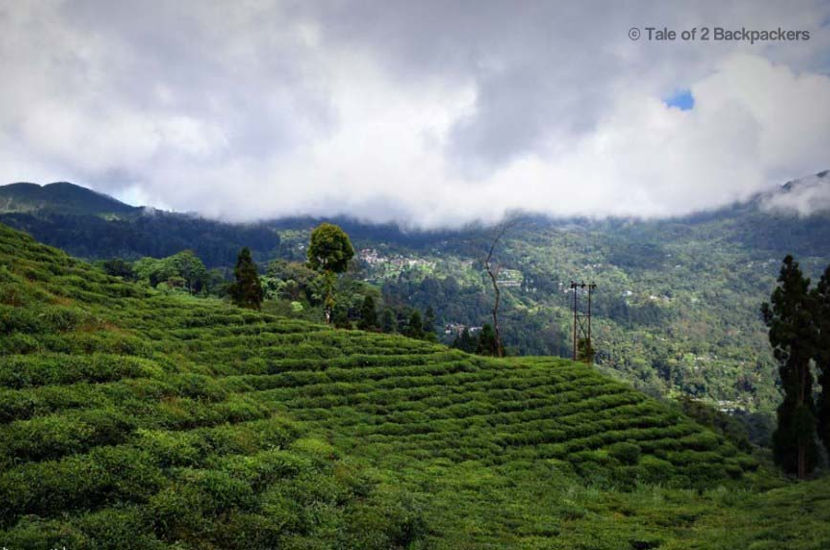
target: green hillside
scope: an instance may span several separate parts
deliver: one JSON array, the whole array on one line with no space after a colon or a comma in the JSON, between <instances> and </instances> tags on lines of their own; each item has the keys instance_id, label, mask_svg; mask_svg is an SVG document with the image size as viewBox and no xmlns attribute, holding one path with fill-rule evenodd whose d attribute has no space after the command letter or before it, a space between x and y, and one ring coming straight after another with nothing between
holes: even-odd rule
<instances>
[{"instance_id":1,"label":"green hillside","mask_svg":"<svg viewBox=\"0 0 830 550\"><path fill-rule=\"evenodd\" d=\"M232 267L240 248L248 246L259 254L273 256L279 251L279 237L274 230L262 224L231 224L205 219L195 215L150 209L128 205L108 196L68 182L60 182L41 186L33 183L19 183L0 186L0 222L31 234L41 242L58 247L78 257L90 259L118 257L135 259L146 256L164 257L189 249L194 250L208 267Z\"/></svg>"},{"instance_id":2,"label":"green hillside","mask_svg":"<svg viewBox=\"0 0 830 550\"><path fill-rule=\"evenodd\" d=\"M488 359L401 337L349 331L237 309L216 300L167 295L120 281L0 224L0 547L31 548L410 548L736 548L754 540L757 548L824 548L830 541L830 484L825 479L795 486L778 479L723 437L705 429L672 408L582 365L551 358Z\"/></svg>"},{"instance_id":3,"label":"green hillside","mask_svg":"<svg viewBox=\"0 0 830 550\"><path fill-rule=\"evenodd\" d=\"M493 256L501 279L501 334L510 355L572 356L572 298L568 287L570 280L594 280L598 284L593 303L596 362L606 373L625 379L650 395L689 396L740 416L751 428L754 442L768 443L773 412L780 398L776 367L758 309L772 291L780 262L786 254L794 254L809 276L816 277L830 262L830 216L825 210L802 215L786 210L771 210L764 206L807 190L828 192L830 183L825 171L738 204L682 218L646 220L620 219L550 219L524 216L504 234ZM311 229L322 220L295 217L256 225L227 224L173 212L157 212L129 206L79 186L66 183L45 185L19 184L0 186L0 221L81 258L162 258L191 248L207 266L232 270L240 247L249 246L262 269L274 258L304 260ZM432 309L436 322L433 328L451 345L456 333L443 334L447 325L479 326L491 321L493 290L481 264L494 230L481 226L431 232L405 231L393 224L373 225L346 219L337 219L353 240L360 256L350 277L376 286L381 307ZM357 299L346 314L356 324L361 302ZM112 214L117 204L132 210ZM312 304L303 304L306 318Z\"/></svg>"}]
</instances>

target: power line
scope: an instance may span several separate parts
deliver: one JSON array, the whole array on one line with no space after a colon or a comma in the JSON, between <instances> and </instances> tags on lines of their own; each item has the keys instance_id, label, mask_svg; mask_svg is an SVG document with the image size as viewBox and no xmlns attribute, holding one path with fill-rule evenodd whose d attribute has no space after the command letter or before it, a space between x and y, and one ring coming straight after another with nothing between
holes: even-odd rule
<instances>
[{"instance_id":1,"label":"power line","mask_svg":"<svg viewBox=\"0 0 830 550\"><path fill-rule=\"evenodd\" d=\"M591 326L592 304L592 295L597 286L594 282L587 283L571 281L570 286L573 293L573 360L576 361L578 357L579 342L584 340L588 363L593 364L593 354ZM578 297L580 289L585 293L587 289L587 312L580 311Z\"/></svg>"}]
</instances>

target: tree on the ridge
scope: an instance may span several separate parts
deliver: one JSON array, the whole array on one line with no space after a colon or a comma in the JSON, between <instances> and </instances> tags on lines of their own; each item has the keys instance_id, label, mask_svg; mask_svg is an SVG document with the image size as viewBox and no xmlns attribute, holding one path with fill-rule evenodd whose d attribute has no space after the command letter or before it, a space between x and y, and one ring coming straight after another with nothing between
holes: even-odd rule
<instances>
[{"instance_id":1,"label":"tree on the ridge","mask_svg":"<svg viewBox=\"0 0 830 550\"><path fill-rule=\"evenodd\" d=\"M250 251L246 246L239 253L234 273L235 277L235 282L230 286L229 293L233 301L237 306L260 310L264 295L260 281L256 265L253 261Z\"/></svg>"},{"instance_id":2,"label":"tree on the ridge","mask_svg":"<svg viewBox=\"0 0 830 550\"><path fill-rule=\"evenodd\" d=\"M168 258L178 273L184 280L188 291L192 294L202 291L206 283L208 276L208 272L204 264L198 256L192 250L185 250Z\"/></svg>"},{"instance_id":3,"label":"tree on the ridge","mask_svg":"<svg viewBox=\"0 0 830 550\"><path fill-rule=\"evenodd\" d=\"M386 306L383 311L380 322L380 327L383 333L393 333L397 331L397 320L394 311Z\"/></svg>"},{"instance_id":4,"label":"tree on the ridge","mask_svg":"<svg viewBox=\"0 0 830 550\"><path fill-rule=\"evenodd\" d=\"M819 383L822 389L820 400L817 407L818 425L818 434L825 447L830 453L830 267L828 265L813 293L815 308L814 317L817 327L816 339L815 360L819 373Z\"/></svg>"},{"instance_id":5,"label":"tree on the ridge","mask_svg":"<svg viewBox=\"0 0 830 550\"><path fill-rule=\"evenodd\" d=\"M423 339L424 333L422 319L420 312L418 310L414 310L409 317L404 335L412 338Z\"/></svg>"},{"instance_id":6,"label":"tree on the ridge","mask_svg":"<svg viewBox=\"0 0 830 550\"><path fill-rule=\"evenodd\" d=\"M428 306L424 314L423 327L425 339L432 342L436 342L439 341L435 332L436 316L432 306Z\"/></svg>"},{"instance_id":7,"label":"tree on the ridge","mask_svg":"<svg viewBox=\"0 0 830 550\"><path fill-rule=\"evenodd\" d=\"M478 342L470 334L469 329L465 327L460 335L456 336L452 344L452 347L470 353L475 353L477 348Z\"/></svg>"},{"instance_id":8,"label":"tree on the ridge","mask_svg":"<svg viewBox=\"0 0 830 550\"><path fill-rule=\"evenodd\" d=\"M479 332L477 348L476 349L476 353L481 355L496 356L500 356L498 345L493 327L489 324L485 324Z\"/></svg>"},{"instance_id":9,"label":"tree on the ridge","mask_svg":"<svg viewBox=\"0 0 830 550\"><path fill-rule=\"evenodd\" d=\"M119 257L106 260L97 263L101 266L108 275L120 277L126 280L132 280L134 277L133 267L131 263Z\"/></svg>"},{"instance_id":10,"label":"tree on the ridge","mask_svg":"<svg viewBox=\"0 0 830 550\"><path fill-rule=\"evenodd\" d=\"M358 323L358 328L362 330L372 330L378 328L378 318L374 300L371 295L366 295L363 301L360 312L360 320Z\"/></svg>"},{"instance_id":11,"label":"tree on the ridge","mask_svg":"<svg viewBox=\"0 0 830 550\"><path fill-rule=\"evenodd\" d=\"M347 234L338 226L327 223L322 223L312 231L309 247L307 253L309 267L324 274L326 282L326 296L324 302L324 307L327 324L331 322L331 315L335 302L333 292L336 275L345 271L348 267L349 261L354 257L354 249Z\"/></svg>"},{"instance_id":12,"label":"tree on the ridge","mask_svg":"<svg viewBox=\"0 0 830 550\"><path fill-rule=\"evenodd\" d=\"M491 329L493 331L494 351L492 355L500 357L504 355L499 319L499 311L501 299L501 292L498 283L498 279L499 267L493 263L493 258L496 247L500 239L503 237L507 230L519 223L519 219L505 220L497 227L486 256L483 262L486 271L491 281L494 293L494 303L491 311L493 322Z\"/></svg>"},{"instance_id":13,"label":"tree on the ridge","mask_svg":"<svg viewBox=\"0 0 830 550\"><path fill-rule=\"evenodd\" d=\"M764 303L761 308L764 320L769 329L769 340L779 367L779 371L784 393L784 400L777 410L778 425L773 435L773 454L776 463L789 473L796 473L802 480L815 467L817 459L816 428L812 392L813 376L810 370L810 361L813 356L816 334L811 296L809 289L810 280L804 278L798 265L789 254L784 260L778 279L778 285L771 297L771 304Z\"/></svg>"}]
</instances>

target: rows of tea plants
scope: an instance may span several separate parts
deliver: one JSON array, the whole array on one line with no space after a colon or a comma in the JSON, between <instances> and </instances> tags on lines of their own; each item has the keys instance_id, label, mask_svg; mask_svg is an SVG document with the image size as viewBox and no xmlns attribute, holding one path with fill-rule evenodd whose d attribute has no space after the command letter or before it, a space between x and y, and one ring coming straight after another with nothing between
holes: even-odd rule
<instances>
[{"instance_id":1,"label":"rows of tea plants","mask_svg":"<svg viewBox=\"0 0 830 550\"><path fill-rule=\"evenodd\" d=\"M235 389L230 379L245 372L226 358L216 363L193 342L223 348L228 338L264 338L273 344L292 346L280 336L326 332L324 328L261 316L212 302L170 299L112 278L0 225L0 546L8 548L303 548L348 547L383 548L404 546L422 535L422 515L402 490L388 485L284 413L273 404L257 399L255 392ZM250 373L257 373L255 362L247 362ZM412 349L404 342L396 351Z\"/></svg>"},{"instance_id":2,"label":"rows of tea plants","mask_svg":"<svg viewBox=\"0 0 830 550\"><path fill-rule=\"evenodd\" d=\"M385 475L399 464L476 464L483 469L540 463L553 464L563 474L605 487L625 489L639 482L702 488L740 477L758 465L722 437L699 426L680 413L582 365L551 358L489 359L398 336L339 330L235 308L216 300L164 295L116 279L0 225L0 503L0 543L10 548L42 546L152 548L173 544L196 548L403 547L430 534L423 519L424 494L408 492Z\"/></svg>"}]
</instances>

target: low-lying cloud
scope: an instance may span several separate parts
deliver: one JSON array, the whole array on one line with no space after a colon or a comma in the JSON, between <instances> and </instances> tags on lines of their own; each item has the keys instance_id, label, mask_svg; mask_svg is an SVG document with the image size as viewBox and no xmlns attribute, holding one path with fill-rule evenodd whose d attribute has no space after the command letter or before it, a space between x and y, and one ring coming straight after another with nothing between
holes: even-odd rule
<instances>
[{"instance_id":1,"label":"low-lying cloud","mask_svg":"<svg viewBox=\"0 0 830 550\"><path fill-rule=\"evenodd\" d=\"M683 8L665 3L588 2L564 6L551 2L187 2L129 3L76 1L36 3L0 0L0 61L5 79L0 89L0 182L69 180L129 200L237 221L288 215L350 215L367 220L423 227L454 226L475 220L494 221L511 209L555 215L669 216L716 207L770 189L783 181L827 168L830 139L830 7L825 1L776 4L704 2ZM810 41L770 43L658 42L628 38L630 27L665 26L679 30L703 25L809 30ZM679 89L689 89L695 106L685 111L662 101Z\"/></svg>"}]
</instances>

